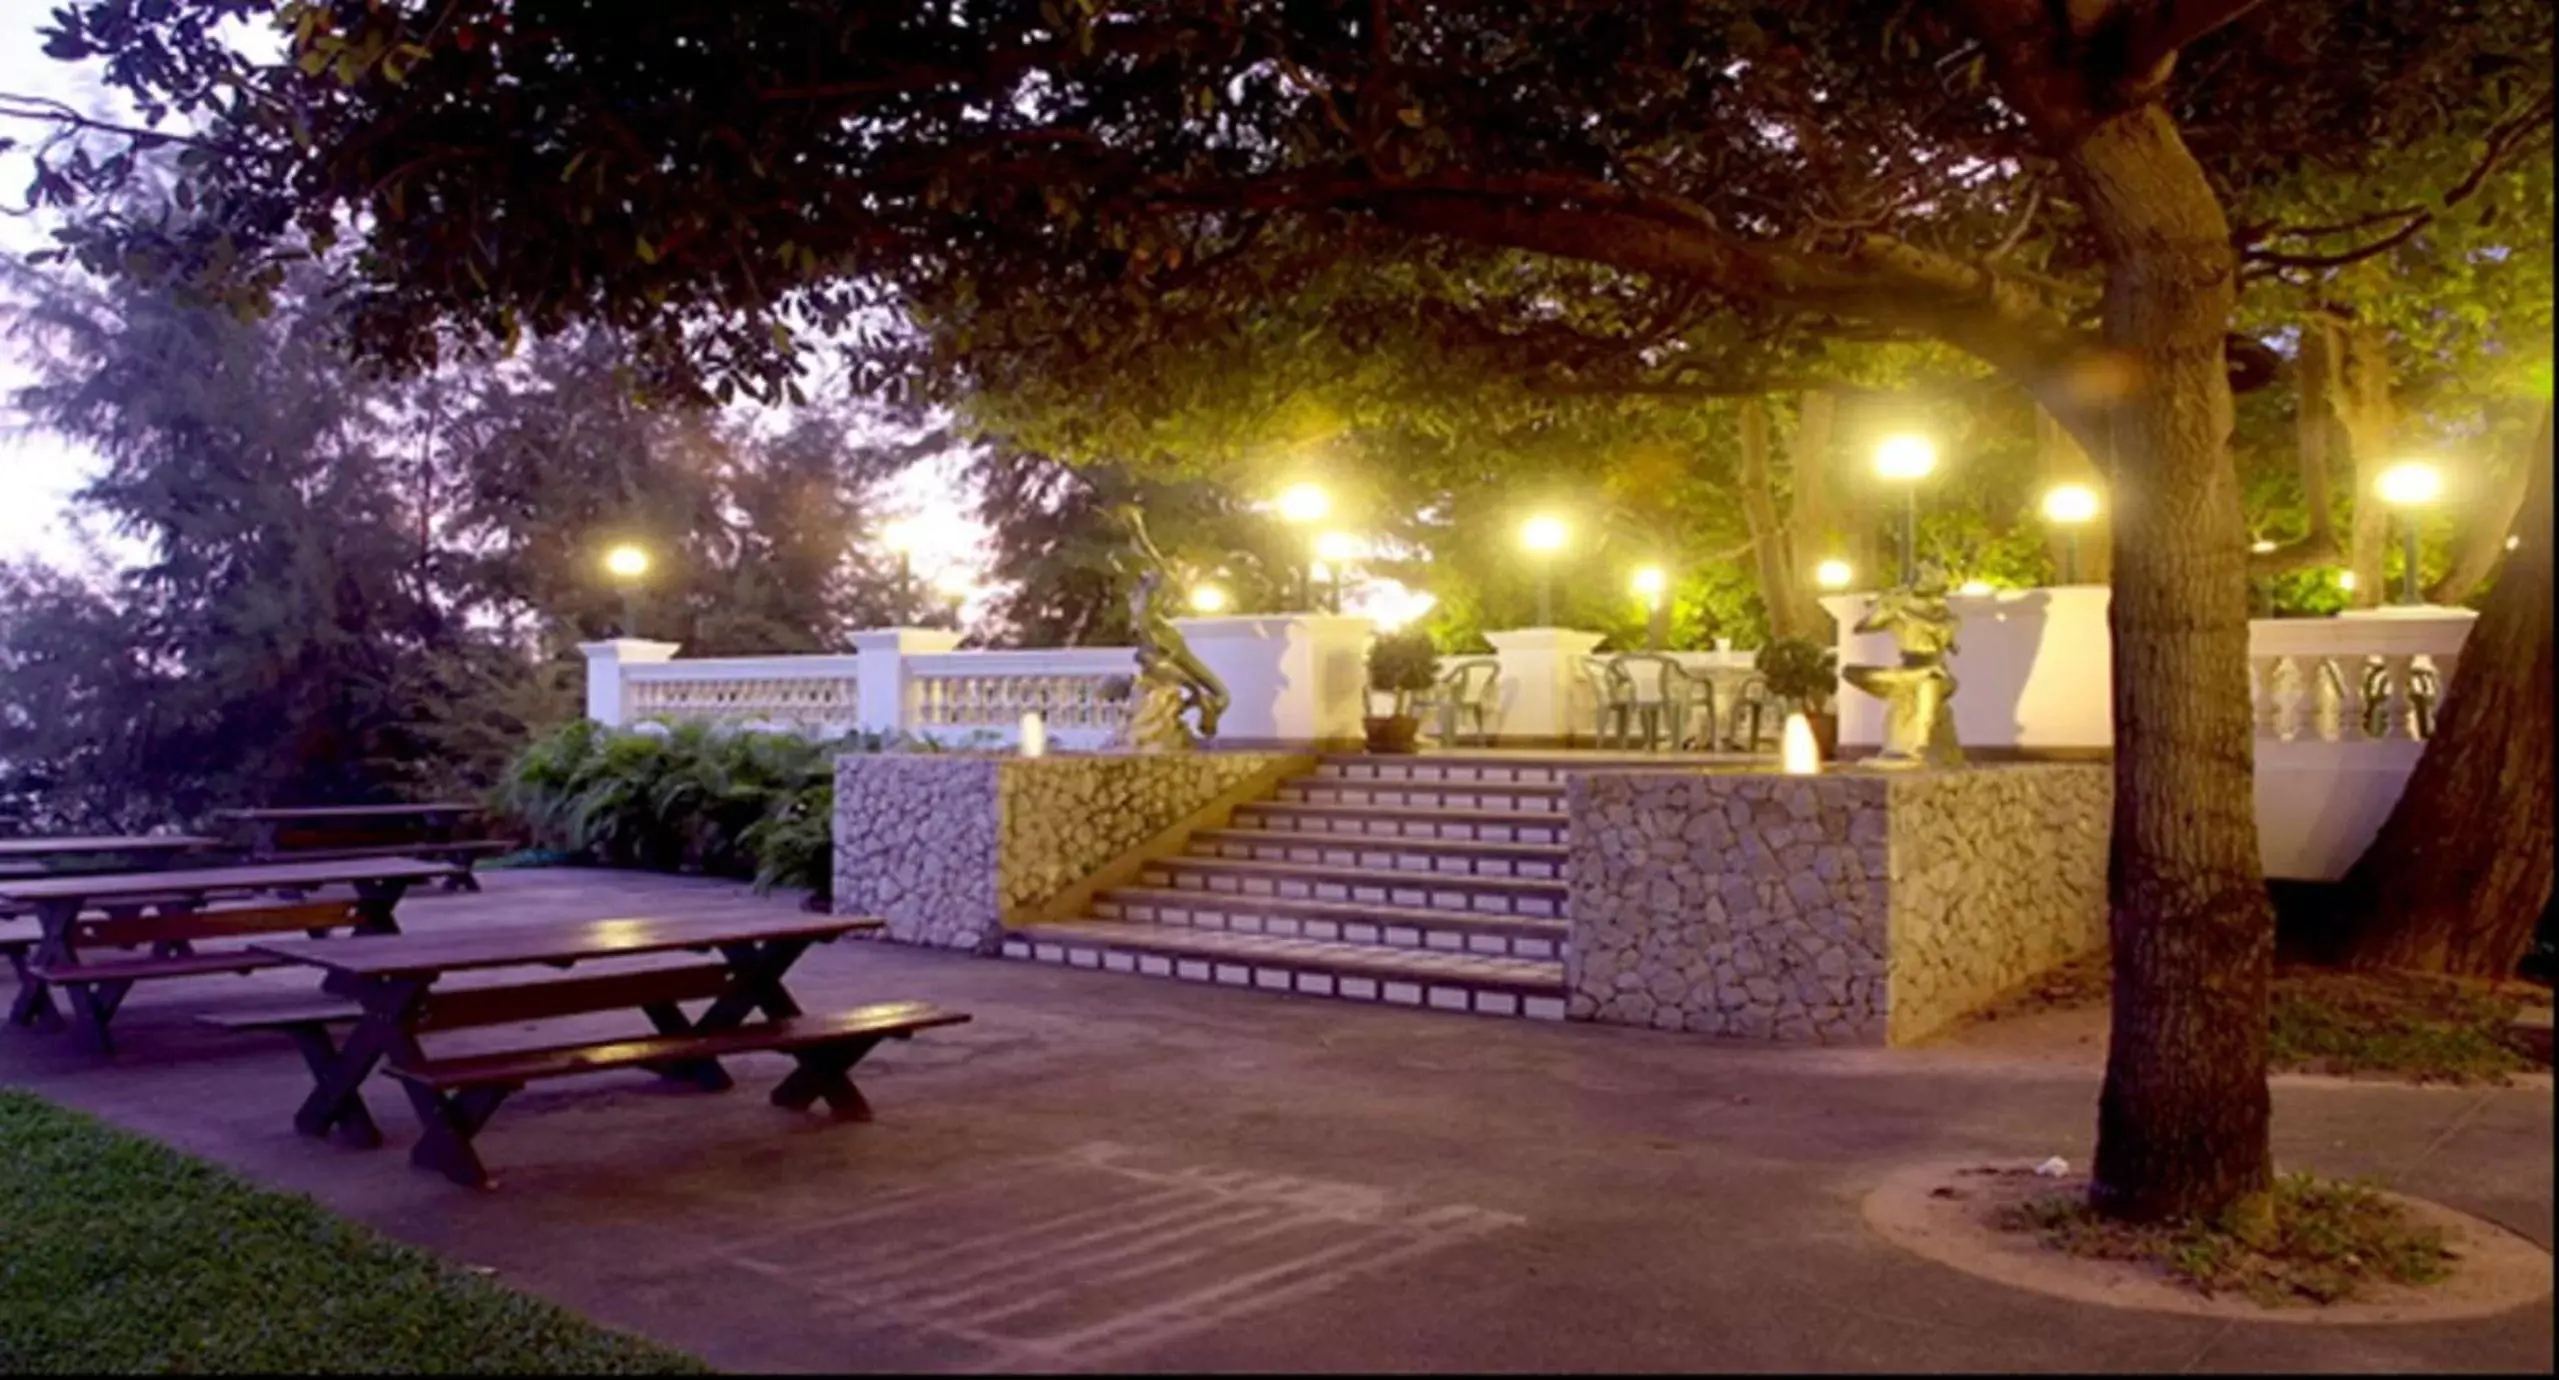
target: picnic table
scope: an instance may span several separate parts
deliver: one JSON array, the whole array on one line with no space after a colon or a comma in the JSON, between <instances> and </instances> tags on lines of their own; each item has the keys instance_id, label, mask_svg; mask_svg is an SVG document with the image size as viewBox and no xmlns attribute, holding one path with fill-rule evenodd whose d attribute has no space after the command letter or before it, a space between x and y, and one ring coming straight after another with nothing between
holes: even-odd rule
<instances>
[{"instance_id":1,"label":"picnic table","mask_svg":"<svg viewBox=\"0 0 2559 1380\"><path fill-rule=\"evenodd\" d=\"M215 838L180 834L152 835L100 835L0 838L0 876L52 875L67 870L66 864L92 863L102 859L172 858L219 848L222 842Z\"/></svg>"},{"instance_id":2,"label":"picnic table","mask_svg":"<svg viewBox=\"0 0 2559 1380\"><path fill-rule=\"evenodd\" d=\"M216 811L214 819L246 828L248 857L255 862L303 858L350 858L410 856L453 862L457 871L445 879L448 890L478 891L470 866L479 854L505 851L503 842L460 837L463 820L482 812L482 807L465 801L391 804L246 808Z\"/></svg>"},{"instance_id":3,"label":"picnic table","mask_svg":"<svg viewBox=\"0 0 2559 1380\"><path fill-rule=\"evenodd\" d=\"M533 1079L637 1066L714 1090L732 1086L718 1059L759 1049L788 1053L797 1067L771 1094L775 1104L797 1110L823 1099L840 1114L864 1119L869 1110L846 1074L879 1041L970 1019L920 1002L885 1003L831 1016L808 1018L784 987L785 974L812 945L884 925L877 919L796 915L666 919L617 919L486 928L421 935L259 941L252 947L272 957L323 969L323 989L349 1006L202 1018L230 1029L273 1028L294 1036L315 1082L294 1116L296 1131L375 1146L381 1138L361 1095L362 1082L378 1065L400 1083L423 1128L411 1161L472 1187L492 1182L471 1143L505 1097ZM422 1050L419 1037L432 1032L617 1010L638 1010L658 1034L438 1059ZM477 970L571 965L680 951L716 953L716 960L673 967L568 975L478 987L454 986L445 979ZM677 1002L706 998L700 1015L687 1019ZM330 1025L349 1025L342 1042L330 1037Z\"/></svg>"},{"instance_id":4,"label":"picnic table","mask_svg":"<svg viewBox=\"0 0 2559 1380\"><path fill-rule=\"evenodd\" d=\"M221 973L242 973L275 966L282 960L244 950L197 952L197 941L282 931L320 934L341 926L368 933L397 933L394 909L411 883L446 877L455 870L448 864L406 858L341 860L0 879L0 903L33 909L40 934L0 943L18 976L19 988L10 1016L12 1025L58 1027L62 1021L50 989L63 986L103 1050L113 1051L108 1024L137 981ZM211 903L277 892L300 893L337 883L352 886L353 900L210 910ZM83 958L83 948L150 948L148 956Z\"/></svg>"}]
</instances>

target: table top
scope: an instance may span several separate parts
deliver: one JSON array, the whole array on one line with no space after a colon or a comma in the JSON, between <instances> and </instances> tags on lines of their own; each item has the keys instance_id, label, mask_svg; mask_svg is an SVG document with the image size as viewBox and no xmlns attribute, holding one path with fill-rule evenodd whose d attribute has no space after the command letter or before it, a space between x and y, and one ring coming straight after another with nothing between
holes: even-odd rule
<instances>
[{"instance_id":1,"label":"table top","mask_svg":"<svg viewBox=\"0 0 2559 1380\"><path fill-rule=\"evenodd\" d=\"M483 810L482 806L466 802L437 802L418 804L288 807L230 809L213 812L215 818L245 821L312 821L390 818L474 813Z\"/></svg>"},{"instance_id":2,"label":"table top","mask_svg":"<svg viewBox=\"0 0 2559 1380\"><path fill-rule=\"evenodd\" d=\"M286 959L353 976L372 978L429 974L465 969L568 962L729 944L792 940L830 940L848 933L882 929L886 923L878 919L808 915L738 917L630 918L520 925L433 933L260 941L249 947Z\"/></svg>"},{"instance_id":3,"label":"table top","mask_svg":"<svg viewBox=\"0 0 2559 1380\"><path fill-rule=\"evenodd\" d=\"M236 891L251 892L275 888L372 881L418 881L459 874L459 869L450 864L403 858L382 858L256 864L143 872L9 878L0 876L0 900L27 901L110 898L129 895Z\"/></svg>"},{"instance_id":4,"label":"table top","mask_svg":"<svg viewBox=\"0 0 2559 1380\"><path fill-rule=\"evenodd\" d=\"M20 858L80 854L138 853L164 851L189 851L220 846L220 840L195 835L149 835L145 836L72 836L0 838L0 858Z\"/></svg>"}]
</instances>

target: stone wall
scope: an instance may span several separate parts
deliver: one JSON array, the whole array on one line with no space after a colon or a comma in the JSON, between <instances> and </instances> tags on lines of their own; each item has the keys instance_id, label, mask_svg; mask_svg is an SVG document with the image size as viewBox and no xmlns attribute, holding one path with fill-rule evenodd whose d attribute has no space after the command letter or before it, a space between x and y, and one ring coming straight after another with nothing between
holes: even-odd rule
<instances>
[{"instance_id":1,"label":"stone wall","mask_svg":"<svg viewBox=\"0 0 2559 1380\"><path fill-rule=\"evenodd\" d=\"M1903 1043L1926 1036L1993 995L2102 942L2110 769L2093 765L2016 764L1903 774L1836 772L1810 778L1758 773L1596 772L1571 776L1569 1011L1581 1019L1742 1037L1843 1044Z\"/></svg>"},{"instance_id":2,"label":"stone wall","mask_svg":"<svg viewBox=\"0 0 2559 1380\"><path fill-rule=\"evenodd\" d=\"M1047 900L1251 776L1289 759L1265 753L1059 754L1039 758L960 754L845 755L836 761L835 911L886 918L889 937L900 942L991 952L999 945L1005 916Z\"/></svg>"}]
</instances>

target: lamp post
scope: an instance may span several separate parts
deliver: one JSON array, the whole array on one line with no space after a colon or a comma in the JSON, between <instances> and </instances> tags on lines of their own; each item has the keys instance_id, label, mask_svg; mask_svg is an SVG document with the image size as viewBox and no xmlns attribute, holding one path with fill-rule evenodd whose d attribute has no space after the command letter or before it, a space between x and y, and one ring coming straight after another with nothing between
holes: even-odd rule
<instances>
[{"instance_id":1,"label":"lamp post","mask_svg":"<svg viewBox=\"0 0 2559 1380\"><path fill-rule=\"evenodd\" d=\"M1329 588L1328 611L1336 615L1341 613L1345 565L1358 556L1358 544L1350 535L1335 530L1319 534L1312 543L1313 556L1324 565Z\"/></svg>"},{"instance_id":2,"label":"lamp post","mask_svg":"<svg viewBox=\"0 0 2559 1380\"><path fill-rule=\"evenodd\" d=\"M922 533L920 524L912 518L897 518L883 525L880 535L882 544L895 554L897 562L898 617L901 622L912 615L914 601L912 559L916 547L921 543Z\"/></svg>"},{"instance_id":3,"label":"lamp post","mask_svg":"<svg viewBox=\"0 0 2559 1380\"><path fill-rule=\"evenodd\" d=\"M1562 548L1569 536L1569 529L1559 517L1541 514L1528 519L1521 528L1521 543L1537 559L1539 627L1554 627L1552 608L1552 570L1554 554Z\"/></svg>"},{"instance_id":4,"label":"lamp post","mask_svg":"<svg viewBox=\"0 0 2559 1380\"><path fill-rule=\"evenodd\" d=\"M1886 437L1877 448L1875 468L1879 478L1904 485L1904 506L1901 549L1901 581L1905 586L1914 583L1916 576L1917 485L1935 469L1937 456L1933 443L1926 437L1907 433Z\"/></svg>"},{"instance_id":5,"label":"lamp post","mask_svg":"<svg viewBox=\"0 0 2559 1380\"><path fill-rule=\"evenodd\" d=\"M625 543L612 547L604 557L604 568L618 587L622 603L622 637L634 638L639 635L636 617L635 589L650 567L650 559L646 551L637 545Z\"/></svg>"},{"instance_id":6,"label":"lamp post","mask_svg":"<svg viewBox=\"0 0 2559 1380\"><path fill-rule=\"evenodd\" d=\"M2068 483L2054 487L2045 494L2042 506L2047 519L2063 528L2065 537L2063 584L2078 584L2081 529L2098 512L2098 498L2094 490L2082 484Z\"/></svg>"},{"instance_id":7,"label":"lamp post","mask_svg":"<svg viewBox=\"0 0 2559 1380\"><path fill-rule=\"evenodd\" d=\"M952 627L960 627L962 606L975 591L975 585L968 572L958 567L949 567L938 573L933 582L933 588L947 603Z\"/></svg>"},{"instance_id":8,"label":"lamp post","mask_svg":"<svg viewBox=\"0 0 2559 1380\"><path fill-rule=\"evenodd\" d=\"M2420 536L2417 523L2420 510L2440 496L2442 489L2442 474L2433 464L2411 460L2392 465L2381 473L2375 487L2380 498L2399 512L2403 538L2403 603L2412 607L2423 603L2419 588Z\"/></svg>"},{"instance_id":9,"label":"lamp post","mask_svg":"<svg viewBox=\"0 0 2559 1380\"><path fill-rule=\"evenodd\" d=\"M1649 650L1657 652L1664 650L1667 644L1668 609L1664 597L1667 585L1666 573L1660 566L1648 565L1635 571L1630 582L1632 591L1646 607L1648 616L1647 638Z\"/></svg>"},{"instance_id":10,"label":"lamp post","mask_svg":"<svg viewBox=\"0 0 2559 1380\"><path fill-rule=\"evenodd\" d=\"M1278 497L1278 512L1284 522L1300 528L1320 521L1330 514L1332 506L1329 494L1319 485L1308 481L1289 485ZM1311 562L1303 549L1297 561L1298 599L1308 612L1314 611Z\"/></svg>"}]
</instances>

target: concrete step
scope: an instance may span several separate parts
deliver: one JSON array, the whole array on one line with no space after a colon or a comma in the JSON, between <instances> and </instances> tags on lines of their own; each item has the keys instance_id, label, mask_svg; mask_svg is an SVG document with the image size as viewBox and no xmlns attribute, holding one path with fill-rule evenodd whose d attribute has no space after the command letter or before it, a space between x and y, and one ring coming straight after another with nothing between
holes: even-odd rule
<instances>
[{"instance_id":1,"label":"concrete step","mask_svg":"<svg viewBox=\"0 0 2559 1380\"><path fill-rule=\"evenodd\" d=\"M1261 990L1444 1010L1561 1020L1565 1011L1563 970L1560 963L1393 948L1120 921L1090 920L1023 928L1007 935L1002 952L1010 957Z\"/></svg>"},{"instance_id":2,"label":"concrete step","mask_svg":"<svg viewBox=\"0 0 2559 1380\"><path fill-rule=\"evenodd\" d=\"M1549 813L1293 802L1272 800L1237 807L1233 822L1244 828L1287 831L1324 836L1451 839L1460 841L1562 844L1567 841L1567 822Z\"/></svg>"},{"instance_id":3,"label":"concrete step","mask_svg":"<svg viewBox=\"0 0 2559 1380\"><path fill-rule=\"evenodd\" d=\"M1193 889L1216 894L1258 895L1362 905L1376 905L1561 919L1568 885L1561 879L1465 875L1188 855L1146 864L1138 882L1146 887Z\"/></svg>"},{"instance_id":4,"label":"concrete step","mask_svg":"<svg viewBox=\"0 0 2559 1380\"><path fill-rule=\"evenodd\" d=\"M1746 754L1586 750L1573 752L1428 752L1409 755L1338 753L1321 755L1309 779L1540 785L1561 785L1568 773L1594 771L1696 771L1718 765L1737 765L1755 760Z\"/></svg>"},{"instance_id":5,"label":"concrete step","mask_svg":"<svg viewBox=\"0 0 2559 1380\"><path fill-rule=\"evenodd\" d=\"M1566 806L1564 786L1557 784L1398 778L1394 779L1329 776L1319 771L1290 779L1279 786L1273 799L1281 802L1414 807L1427 809L1543 813L1561 818Z\"/></svg>"},{"instance_id":6,"label":"concrete step","mask_svg":"<svg viewBox=\"0 0 2559 1380\"><path fill-rule=\"evenodd\" d=\"M1562 957L1570 928L1561 920L1463 913L1451 911L1211 893L1194 889L1130 887L1106 890L1094 899L1093 918L1337 942L1552 961Z\"/></svg>"},{"instance_id":7,"label":"concrete step","mask_svg":"<svg viewBox=\"0 0 2559 1380\"><path fill-rule=\"evenodd\" d=\"M1310 864L1346 868L1431 874L1561 879L1569 850L1555 843L1492 843L1409 838L1387 839L1311 835L1302 832L1223 828L1197 831L1190 836L1190 852L1196 856Z\"/></svg>"}]
</instances>

